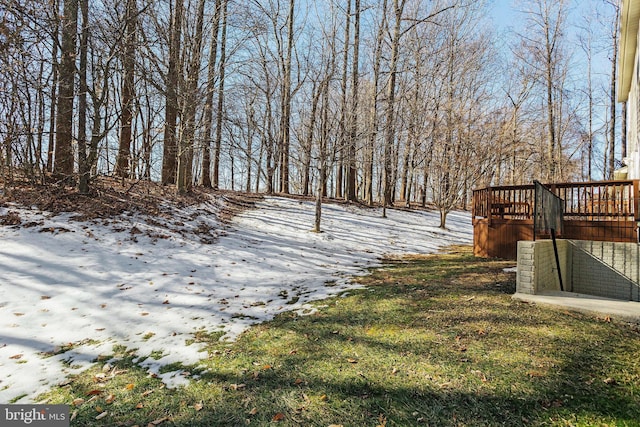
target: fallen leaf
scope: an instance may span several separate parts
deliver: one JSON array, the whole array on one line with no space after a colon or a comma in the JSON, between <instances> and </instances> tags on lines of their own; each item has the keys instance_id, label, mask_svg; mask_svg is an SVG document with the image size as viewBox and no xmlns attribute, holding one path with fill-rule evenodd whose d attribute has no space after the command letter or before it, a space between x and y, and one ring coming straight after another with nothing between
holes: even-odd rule
<instances>
[{"instance_id":1,"label":"fallen leaf","mask_svg":"<svg viewBox=\"0 0 640 427\"><path fill-rule=\"evenodd\" d=\"M90 391L85 395L89 396L93 396L98 395L104 393L102 392L104 391L95 389Z\"/></svg>"},{"instance_id":2,"label":"fallen leaf","mask_svg":"<svg viewBox=\"0 0 640 427\"><path fill-rule=\"evenodd\" d=\"M155 420L150 423L150 425L155 426L159 425L163 423L169 419L169 418L170 417L166 416Z\"/></svg>"},{"instance_id":3,"label":"fallen leaf","mask_svg":"<svg viewBox=\"0 0 640 427\"><path fill-rule=\"evenodd\" d=\"M59 387L63 387L72 384L74 380L69 378L64 380L59 383L58 384Z\"/></svg>"},{"instance_id":4,"label":"fallen leaf","mask_svg":"<svg viewBox=\"0 0 640 427\"><path fill-rule=\"evenodd\" d=\"M328 399L327 395L326 394L322 394L324 395L321 395L319 399L321 400L319 401L327 401Z\"/></svg>"},{"instance_id":5,"label":"fallen leaf","mask_svg":"<svg viewBox=\"0 0 640 427\"><path fill-rule=\"evenodd\" d=\"M264 370L268 370L272 368L272 366L268 364L264 364L266 365L263 365L262 369Z\"/></svg>"},{"instance_id":6,"label":"fallen leaf","mask_svg":"<svg viewBox=\"0 0 640 427\"><path fill-rule=\"evenodd\" d=\"M164 300L162 304L166 304L164 305L169 304L170 304L169 300L165 300L165 302Z\"/></svg>"},{"instance_id":7,"label":"fallen leaf","mask_svg":"<svg viewBox=\"0 0 640 427\"><path fill-rule=\"evenodd\" d=\"M198 403L194 404L193 408L198 412L202 410L204 406L203 405L202 403Z\"/></svg>"},{"instance_id":8,"label":"fallen leaf","mask_svg":"<svg viewBox=\"0 0 640 427\"><path fill-rule=\"evenodd\" d=\"M485 375L481 371L477 370L472 370L471 373L474 374L479 377L482 382L486 382L488 381Z\"/></svg>"},{"instance_id":9,"label":"fallen leaf","mask_svg":"<svg viewBox=\"0 0 640 427\"><path fill-rule=\"evenodd\" d=\"M259 412L258 411L257 407L253 407L249 413L249 415L255 415Z\"/></svg>"},{"instance_id":10,"label":"fallen leaf","mask_svg":"<svg viewBox=\"0 0 640 427\"><path fill-rule=\"evenodd\" d=\"M285 419L285 415L282 413L278 413L273 416L272 421L275 422L283 421Z\"/></svg>"},{"instance_id":11,"label":"fallen leaf","mask_svg":"<svg viewBox=\"0 0 640 427\"><path fill-rule=\"evenodd\" d=\"M132 383L128 383L130 384L127 384L125 388L127 389L125 390L134 390L132 389L136 386Z\"/></svg>"},{"instance_id":12,"label":"fallen leaf","mask_svg":"<svg viewBox=\"0 0 640 427\"><path fill-rule=\"evenodd\" d=\"M138 403L135 408L138 409L142 409L144 407L142 403Z\"/></svg>"},{"instance_id":13,"label":"fallen leaf","mask_svg":"<svg viewBox=\"0 0 640 427\"><path fill-rule=\"evenodd\" d=\"M94 418L97 420L99 420L107 416L108 415L108 411L105 411L99 414L99 415Z\"/></svg>"},{"instance_id":14,"label":"fallen leaf","mask_svg":"<svg viewBox=\"0 0 640 427\"><path fill-rule=\"evenodd\" d=\"M142 316L147 316L150 314L147 312L143 312L139 314Z\"/></svg>"},{"instance_id":15,"label":"fallen leaf","mask_svg":"<svg viewBox=\"0 0 640 427\"><path fill-rule=\"evenodd\" d=\"M69 422L74 421L78 414L78 411L76 410L71 414Z\"/></svg>"},{"instance_id":16,"label":"fallen leaf","mask_svg":"<svg viewBox=\"0 0 640 427\"><path fill-rule=\"evenodd\" d=\"M294 382L295 385L299 385L303 383L303 380L301 378L297 378Z\"/></svg>"},{"instance_id":17,"label":"fallen leaf","mask_svg":"<svg viewBox=\"0 0 640 427\"><path fill-rule=\"evenodd\" d=\"M105 398L105 402L108 404L112 404L116 397L114 394L110 394Z\"/></svg>"},{"instance_id":18,"label":"fallen leaf","mask_svg":"<svg viewBox=\"0 0 640 427\"><path fill-rule=\"evenodd\" d=\"M43 295L42 297L41 295L41 300L47 300L52 298L49 296Z\"/></svg>"},{"instance_id":19,"label":"fallen leaf","mask_svg":"<svg viewBox=\"0 0 640 427\"><path fill-rule=\"evenodd\" d=\"M358 363L357 359L352 358L348 358L347 360L348 362L353 364Z\"/></svg>"},{"instance_id":20,"label":"fallen leaf","mask_svg":"<svg viewBox=\"0 0 640 427\"><path fill-rule=\"evenodd\" d=\"M77 398L72 401L72 403L75 407L76 406L82 405L85 401L85 400L81 398Z\"/></svg>"},{"instance_id":21,"label":"fallen leaf","mask_svg":"<svg viewBox=\"0 0 640 427\"><path fill-rule=\"evenodd\" d=\"M145 397L153 393L154 390L148 390L144 392L140 395L143 397Z\"/></svg>"},{"instance_id":22,"label":"fallen leaf","mask_svg":"<svg viewBox=\"0 0 640 427\"><path fill-rule=\"evenodd\" d=\"M10 356L9 359L12 359L17 360L22 358L23 356L23 354L15 354L17 355Z\"/></svg>"},{"instance_id":23,"label":"fallen leaf","mask_svg":"<svg viewBox=\"0 0 640 427\"><path fill-rule=\"evenodd\" d=\"M604 380L605 385L606 384L611 385L616 385L617 383L617 381L613 378L609 377Z\"/></svg>"}]
</instances>

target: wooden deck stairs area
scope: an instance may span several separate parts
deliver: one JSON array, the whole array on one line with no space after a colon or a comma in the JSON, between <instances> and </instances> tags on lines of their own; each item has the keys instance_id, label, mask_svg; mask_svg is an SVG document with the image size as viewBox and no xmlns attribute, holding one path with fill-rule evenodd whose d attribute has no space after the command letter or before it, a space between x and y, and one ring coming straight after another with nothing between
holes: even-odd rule
<instances>
[{"instance_id":1,"label":"wooden deck stairs area","mask_svg":"<svg viewBox=\"0 0 640 427\"><path fill-rule=\"evenodd\" d=\"M563 234L557 237L565 239L638 243L638 223L640 219L640 180L617 180L611 181L545 184L549 189L563 201ZM516 260L517 255L517 242L521 240L532 240L550 238L545 235L534 236L534 226L535 192L533 183L529 185L501 186L473 190L472 214L474 231L474 255L482 257L493 257Z\"/></svg>"}]
</instances>

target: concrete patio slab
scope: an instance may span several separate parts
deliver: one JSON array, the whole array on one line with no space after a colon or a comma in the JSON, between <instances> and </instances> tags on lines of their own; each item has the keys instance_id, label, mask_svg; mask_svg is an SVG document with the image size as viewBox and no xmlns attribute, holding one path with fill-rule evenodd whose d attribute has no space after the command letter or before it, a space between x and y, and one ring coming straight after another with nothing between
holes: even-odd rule
<instances>
[{"instance_id":1,"label":"concrete patio slab","mask_svg":"<svg viewBox=\"0 0 640 427\"><path fill-rule=\"evenodd\" d=\"M517 293L512 296L513 299L525 302L558 307L587 314L610 318L612 320L640 324L640 302L627 301L611 299L576 293L557 291L547 291L542 294L533 295L521 293Z\"/></svg>"}]
</instances>

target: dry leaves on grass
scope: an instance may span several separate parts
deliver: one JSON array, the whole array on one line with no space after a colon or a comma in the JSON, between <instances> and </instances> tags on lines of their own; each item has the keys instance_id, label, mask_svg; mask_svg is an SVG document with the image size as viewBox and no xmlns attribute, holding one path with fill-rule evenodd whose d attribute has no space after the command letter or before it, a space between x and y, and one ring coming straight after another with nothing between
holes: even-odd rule
<instances>
[{"instance_id":1,"label":"dry leaves on grass","mask_svg":"<svg viewBox=\"0 0 640 427\"><path fill-rule=\"evenodd\" d=\"M169 420L170 420L170 418L169 416L165 416L157 419L151 422L146 426L149 427L154 427L159 425Z\"/></svg>"}]
</instances>

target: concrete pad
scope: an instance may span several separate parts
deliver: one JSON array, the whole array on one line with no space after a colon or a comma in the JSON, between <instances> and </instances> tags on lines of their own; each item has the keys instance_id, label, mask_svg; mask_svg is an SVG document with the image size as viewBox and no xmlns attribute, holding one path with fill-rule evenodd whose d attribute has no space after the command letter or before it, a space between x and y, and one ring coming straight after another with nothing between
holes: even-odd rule
<instances>
[{"instance_id":1,"label":"concrete pad","mask_svg":"<svg viewBox=\"0 0 640 427\"><path fill-rule=\"evenodd\" d=\"M525 302L558 307L569 310L602 317L608 317L612 320L640 324L640 302L625 301L569 292L555 291L545 291L544 293L536 295L517 293L512 296L513 299Z\"/></svg>"}]
</instances>

